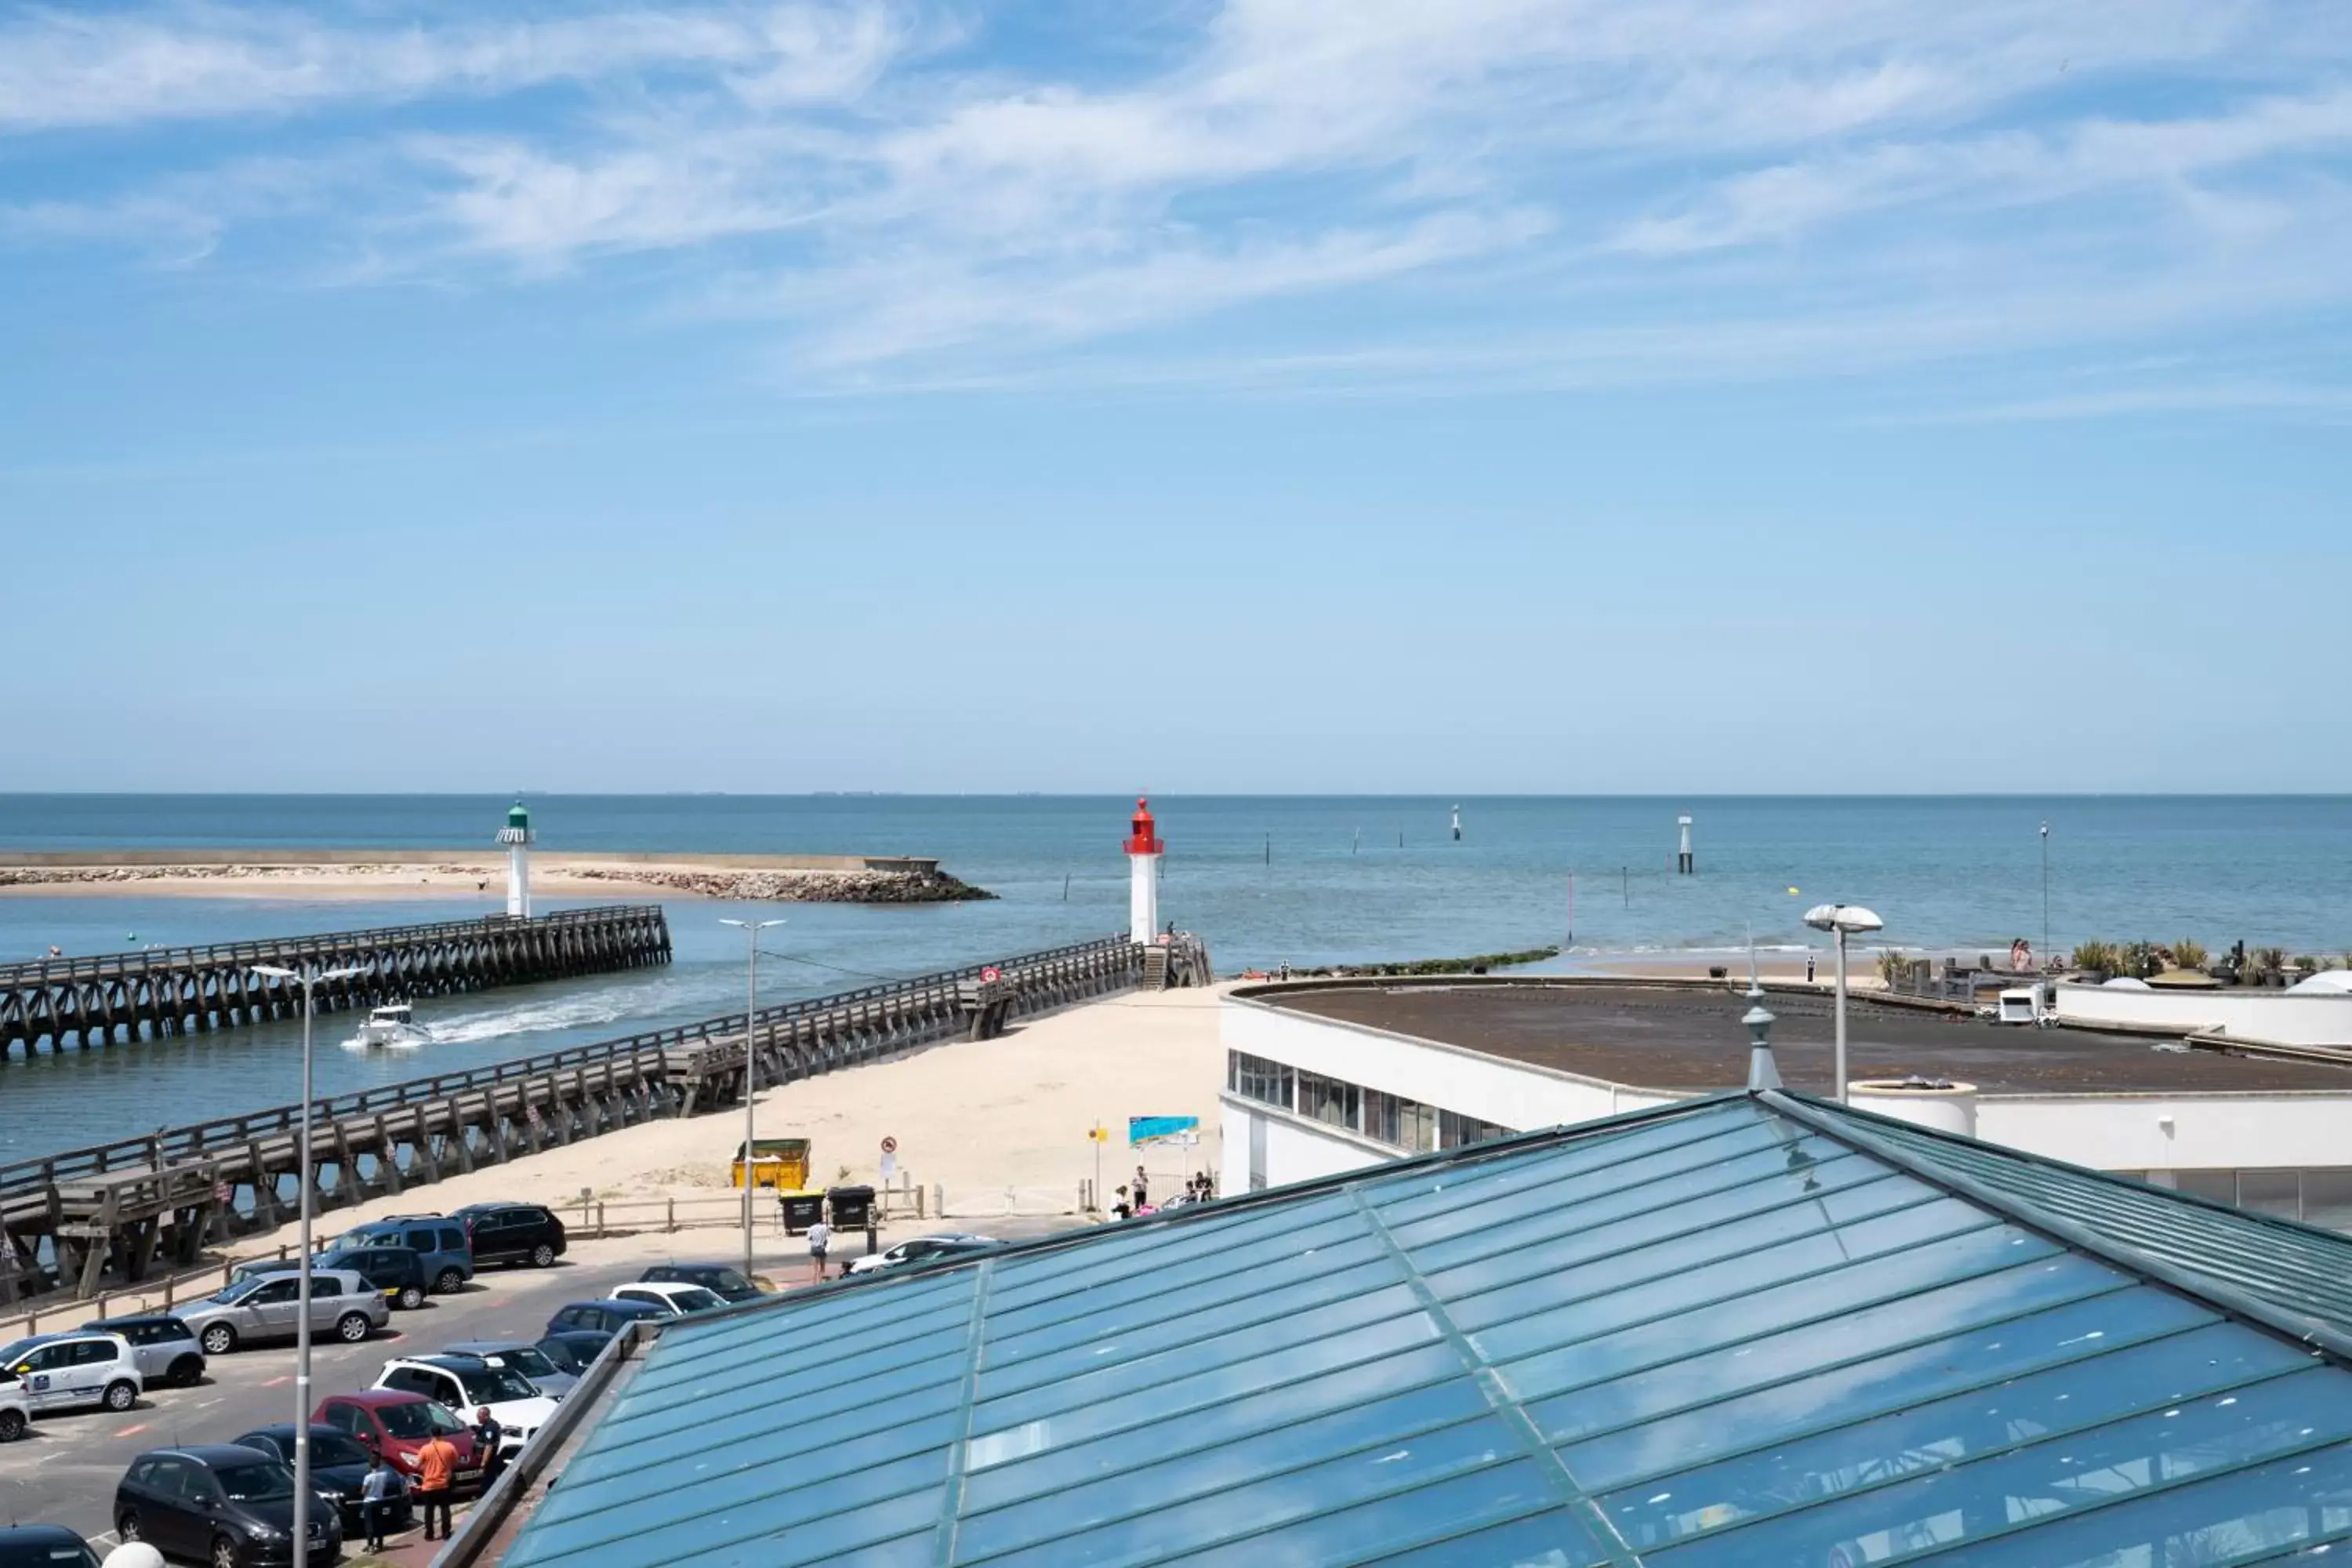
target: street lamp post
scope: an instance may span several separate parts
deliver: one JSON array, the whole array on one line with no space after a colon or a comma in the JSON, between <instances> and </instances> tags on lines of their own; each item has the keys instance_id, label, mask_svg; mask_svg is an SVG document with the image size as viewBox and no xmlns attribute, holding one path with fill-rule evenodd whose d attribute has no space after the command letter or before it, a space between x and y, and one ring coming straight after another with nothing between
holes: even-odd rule
<instances>
[{"instance_id":1,"label":"street lamp post","mask_svg":"<svg viewBox=\"0 0 2352 1568\"><path fill-rule=\"evenodd\" d=\"M2049 912L2049 850L2050 826L2047 821L2042 821L2039 830L2042 858L2042 957L2045 966L2052 957Z\"/></svg>"},{"instance_id":2,"label":"street lamp post","mask_svg":"<svg viewBox=\"0 0 2352 1568\"><path fill-rule=\"evenodd\" d=\"M1883 928L1883 921L1874 912L1863 907L1823 904L1808 910L1803 919L1809 927L1835 933L1836 952L1834 1038L1834 1100L1842 1105L1848 1102L1847 1032L1848 942L1849 933L1874 931Z\"/></svg>"},{"instance_id":3,"label":"street lamp post","mask_svg":"<svg viewBox=\"0 0 2352 1568\"><path fill-rule=\"evenodd\" d=\"M744 1095L742 1231L743 1235L743 1274L748 1280L754 1274L754 1180L756 1057L755 1047L758 938L761 931L786 922L781 918L757 921L722 918L721 924L744 930L747 939L747 1003L745 1043L746 1058Z\"/></svg>"},{"instance_id":4,"label":"street lamp post","mask_svg":"<svg viewBox=\"0 0 2352 1568\"><path fill-rule=\"evenodd\" d=\"M303 996L299 1142L299 1259L298 1268L296 1408L294 1425L295 1457L291 1546L294 1563L309 1561L308 1528L310 1494L311 1324L312 1216L314 1171L312 1145L314 987L320 983L354 976L362 972L355 967L299 972L278 966L255 965L250 973L300 984Z\"/></svg>"}]
</instances>

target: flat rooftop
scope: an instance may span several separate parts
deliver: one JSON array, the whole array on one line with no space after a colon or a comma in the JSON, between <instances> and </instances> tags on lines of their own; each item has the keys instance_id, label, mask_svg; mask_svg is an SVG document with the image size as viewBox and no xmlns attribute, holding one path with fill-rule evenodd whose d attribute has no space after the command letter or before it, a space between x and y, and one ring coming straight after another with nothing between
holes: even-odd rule
<instances>
[{"instance_id":1,"label":"flat rooftop","mask_svg":"<svg viewBox=\"0 0 2352 1568\"><path fill-rule=\"evenodd\" d=\"M1739 986L1504 982L1408 984L1386 981L1321 984L1244 994L1286 1010L1373 1027L1629 1086L1697 1092L1736 1087L1745 1083L1748 1050ZM1989 1094L2044 1093L2320 1091L2352 1092L2352 1068L2159 1047L2146 1038L2073 1029L2022 1027L1849 998L1849 1073L1855 1079L1922 1075L1969 1082ZM1779 1071L1792 1089L1828 1095L1833 1087L1833 1004L1830 996L1774 992L1766 1004L1778 1019L1772 1037Z\"/></svg>"}]
</instances>

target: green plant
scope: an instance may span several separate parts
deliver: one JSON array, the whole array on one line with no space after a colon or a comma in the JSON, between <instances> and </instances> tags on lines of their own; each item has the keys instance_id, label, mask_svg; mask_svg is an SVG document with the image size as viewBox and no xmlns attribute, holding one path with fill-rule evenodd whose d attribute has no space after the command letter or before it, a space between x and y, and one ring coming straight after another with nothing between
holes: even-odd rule
<instances>
[{"instance_id":1,"label":"green plant","mask_svg":"<svg viewBox=\"0 0 2352 1568\"><path fill-rule=\"evenodd\" d=\"M2285 968L2285 953L2283 948L2273 946L2252 950L2250 953L2251 967L2258 971L2274 972Z\"/></svg>"},{"instance_id":2,"label":"green plant","mask_svg":"<svg viewBox=\"0 0 2352 1568\"><path fill-rule=\"evenodd\" d=\"M2080 971L2115 972L2117 963L2117 952L2114 944L2102 939L2095 939L2076 944L2071 955L2071 966Z\"/></svg>"},{"instance_id":3,"label":"green plant","mask_svg":"<svg viewBox=\"0 0 2352 1568\"><path fill-rule=\"evenodd\" d=\"M2160 964L2157 949L2147 942L2135 942L2123 945L2118 951L2116 970L2121 975L2144 980L2159 972Z\"/></svg>"},{"instance_id":4,"label":"green plant","mask_svg":"<svg viewBox=\"0 0 2352 1568\"><path fill-rule=\"evenodd\" d=\"M2180 939L2174 943L2172 951L2174 963L2177 967L2185 970L2202 970L2209 962L2209 952L2203 945L2192 939Z\"/></svg>"},{"instance_id":5,"label":"green plant","mask_svg":"<svg viewBox=\"0 0 2352 1568\"><path fill-rule=\"evenodd\" d=\"M1899 948L1886 948L1877 953L1877 968L1882 984L1889 989L1895 989L1902 978L1909 962Z\"/></svg>"},{"instance_id":6,"label":"green plant","mask_svg":"<svg viewBox=\"0 0 2352 1568\"><path fill-rule=\"evenodd\" d=\"M2294 961L2294 964L2298 973L2305 974L2315 973L2319 967L2319 961L2315 958L2308 954L2297 956Z\"/></svg>"}]
</instances>

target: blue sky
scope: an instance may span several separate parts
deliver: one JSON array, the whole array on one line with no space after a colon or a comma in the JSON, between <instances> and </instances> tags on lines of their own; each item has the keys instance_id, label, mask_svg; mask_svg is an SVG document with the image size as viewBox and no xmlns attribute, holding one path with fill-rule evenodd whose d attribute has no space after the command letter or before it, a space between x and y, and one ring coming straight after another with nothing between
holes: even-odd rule
<instances>
[{"instance_id":1,"label":"blue sky","mask_svg":"<svg viewBox=\"0 0 2352 1568\"><path fill-rule=\"evenodd\" d=\"M478 3L0 6L0 497L13 672L0 788L247 789L2341 790L2352 755L2340 711L2352 468L2352 31L2334 4L1447 0L520 6Z\"/></svg>"}]
</instances>

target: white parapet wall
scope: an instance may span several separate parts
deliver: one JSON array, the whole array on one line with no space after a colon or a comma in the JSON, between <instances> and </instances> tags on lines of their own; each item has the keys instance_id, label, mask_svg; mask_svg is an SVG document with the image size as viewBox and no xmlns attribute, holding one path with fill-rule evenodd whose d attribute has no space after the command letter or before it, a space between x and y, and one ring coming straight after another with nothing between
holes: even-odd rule
<instances>
[{"instance_id":1,"label":"white parapet wall","mask_svg":"<svg viewBox=\"0 0 2352 1568\"><path fill-rule=\"evenodd\" d=\"M2178 1095L2120 1094L1981 1097L1977 1105L1977 1136L1991 1142L2108 1172L2286 1167L2331 1168L2352 1164L2352 1095L2305 1092Z\"/></svg>"},{"instance_id":2,"label":"white parapet wall","mask_svg":"<svg viewBox=\"0 0 2352 1568\"><path fill-rule=\"evenodd\" d=\"M2100 986L2066 983L2055 987L2053 1007L2061 1023L2176 1031L2180 1034L2221 1032L2237 1038L2295 1045L2352 1046L2352 994L2301 993L2255 989L2173 990Z\"/></svg>"}]
</instances>

